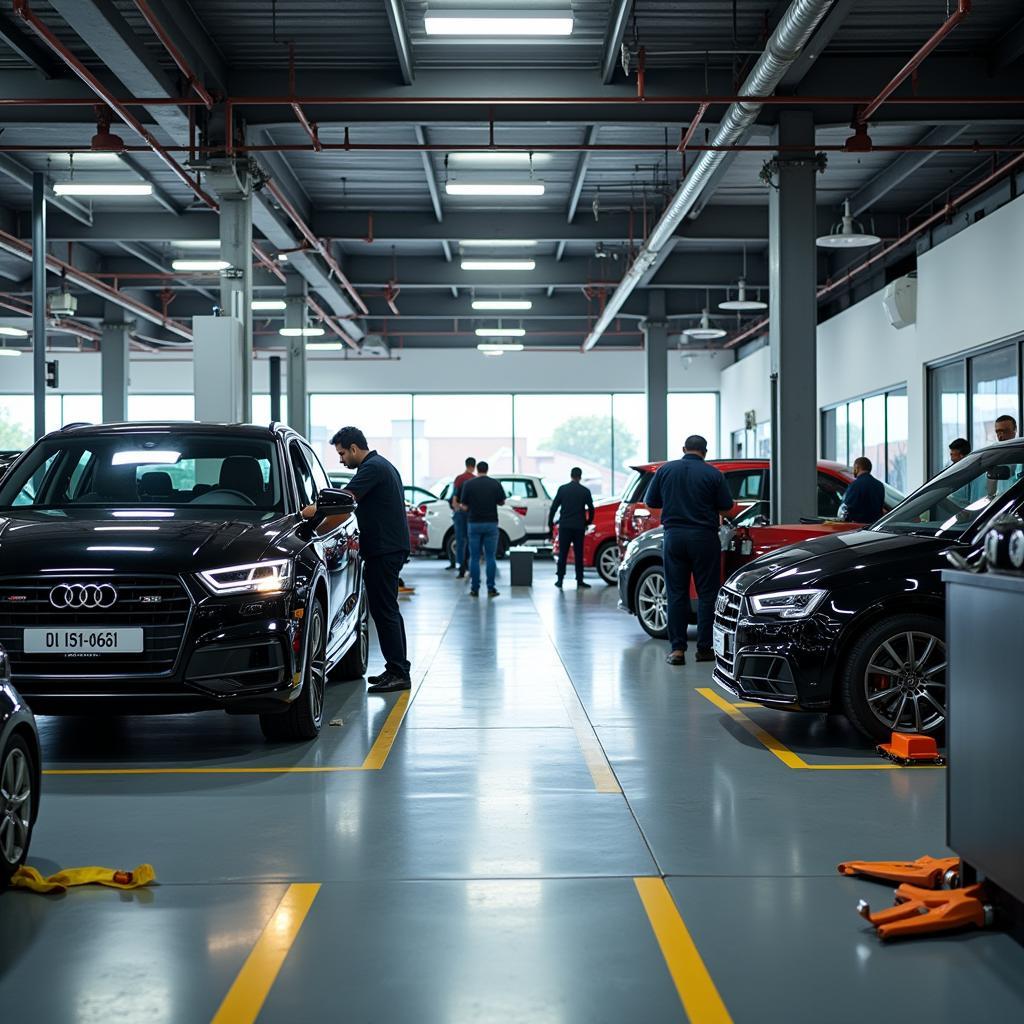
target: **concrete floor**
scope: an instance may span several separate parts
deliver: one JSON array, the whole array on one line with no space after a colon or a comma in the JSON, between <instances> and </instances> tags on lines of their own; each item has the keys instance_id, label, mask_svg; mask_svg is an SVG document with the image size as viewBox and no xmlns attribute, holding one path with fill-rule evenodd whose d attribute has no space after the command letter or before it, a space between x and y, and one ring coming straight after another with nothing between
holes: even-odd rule
<instances>
[{"instance_id":1,"label":"concrete floor","mask_svg":"<svg viewBox=\"0 0 1024 1024\"><path fill-rule=\"evenodd\" d=\"M315 743L268 747L254 722L214 713L182 718L40 721L47 769L94 774L48 774L31 861L45 873L63 866L155 864L160 885L144 891L77 890L56 898L9 892L0 897L0 1019L35 1024L380 1022L384 1024L722 1021L857 1024L873 1019L947 1021L1024 1019L1024 949L997 932L883 947L853 910L859 898L890 904L890 889L836 875L839 860L944 854L944 772L882 768L837 720L743 708L728 714L698 690L711 687L708 664L672 669L607 587L557 592L539 563L535 588L473 601L439 562L416 562L406 575L418 592L405 603L416 687L403 722L406 697L368 698L359 684L336 685L329 693L329 724ZM753 721L783 743L805 767L791 767L753 735Z\"/></svg>"}]
</instances>

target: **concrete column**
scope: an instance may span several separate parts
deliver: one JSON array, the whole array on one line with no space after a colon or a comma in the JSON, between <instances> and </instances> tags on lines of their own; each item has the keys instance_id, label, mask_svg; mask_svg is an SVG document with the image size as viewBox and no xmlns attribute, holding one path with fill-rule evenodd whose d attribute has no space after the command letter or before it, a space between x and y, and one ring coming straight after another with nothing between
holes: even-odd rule
<instances>
[{"instance_id":1,"label":"concrete column","mask_svg":"<svg viewBox=\"0 0 1024 1024\"><path fill-rule=\"evenodd\" d=\"M668 443L667 433L668 355L668 326L664 291L655 290L648 293L648 317L641 324L645 342L645 392L647 412L648 460L658 461L667 459Z\"/></svg>"},{"instance_id":2,"label":"concrete column","mask_svg":"<svg viewBox=\"0 0 1024 1024\"><path fill-rule=\"evenodd\" d=\"M129 335L134 323L126 320L126 310L111 303L106 303L100 343L101 363L101 387L102 419L104 423L127 421L127 403L129 380L130 341Z\"/></svg>"},{"instance_id":3,"label":"concrete column","mask_svg":"<svg viewBox=\"0 0 1024 1024\"><path fill-rule=\"evenodd\" d=\"M286 337L287 349L287 389L286 422L303 436L308 436L306 337ZM285 327L300 328L306 326L306 301L307 285L304 279L293 273L288 278L286 293Z\"/></svg>"},{"instance_id":4,"label":"concrete column","mask_svg":"<svg viewBox=\"0 0 1024 1024\"><path fill-rule=\"evenodd\" d=\"M252 418L252 382L253 328L251 308L252 296L252 195L246 191L245 195L221 193L220 218L220 256L232 266L221 275L221 305L224 313L242 322L243 349L240 386L242 402L243 418L247 423Z\"/></svg>"},{"instance_id":5,"label":"concrete column","mask_svg":"<svg viewBox=\"0 0 1024 1024\"><path fill-rule=\"evenodd\" d=\"M32 207L32 294L33 360L34 432L36 440L46 433L45 403L46 393L46 337L47 333L46 254L47 239L46 224L45 174L37 172L33 174Z\"/></svg>"},{"instance_id":6,"label":"concrete column","mask_svg":"<svg viewBox=\"0 0 1024 1024\"><path fill-rule=\"evenodd\" d=\"M816 385L817 271L814 142L814 123L810 111L782 111L773 140L782 147L807 147L803 149L781 148L777 187L769 191L769 272L770 294L769 333L774 396L772 415L772 518L774 522L797 522L800 517L817 514L817 402Z\"/></svg>"},{"instance_id":7,"label":"concrete column","mask_svg":"<svg viewBox=\"0 0 1024 1024\"><path fill-rule=\"evenodd\" d=\"M282 394L281 377L281 356L270 356L268 363L270 410L271 421L278 422L281 418L281 398Z\"/></svg>"}]
</instances>

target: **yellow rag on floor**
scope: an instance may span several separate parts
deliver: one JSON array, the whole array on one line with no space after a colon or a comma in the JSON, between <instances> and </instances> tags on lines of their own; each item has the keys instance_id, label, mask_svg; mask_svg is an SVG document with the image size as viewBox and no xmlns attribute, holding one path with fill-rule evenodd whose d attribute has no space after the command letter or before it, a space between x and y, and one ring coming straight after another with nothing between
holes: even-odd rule
<instances>
[{"instance_id":1,"label":"yellow rag on floor","mask_svg":"<svg viewBox=\"0 0 1024 1024\"><path fill-rule=\"evenodd\" d=\"M152 865L143 863L130 872L95 866L65 869L47 878L43 877L37 869L24 865L16 871L10 882L11 888L22 889L41 894L62 893L71 887L92 884L96 884L124 890L136 889L151 884L156 878Z\"/></svg>"}]
</instances>

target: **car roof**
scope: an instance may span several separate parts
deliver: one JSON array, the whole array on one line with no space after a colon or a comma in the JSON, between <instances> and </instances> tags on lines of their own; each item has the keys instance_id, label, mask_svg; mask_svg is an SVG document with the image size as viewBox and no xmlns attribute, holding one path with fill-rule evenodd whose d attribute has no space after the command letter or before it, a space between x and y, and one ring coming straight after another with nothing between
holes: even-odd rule
<instances>
[{"instance_id":1,"label":"car roof","mask_svg":"<svg viewBox=\"0 0 1024 1024\"><path fill-rule=\"evenodd\" d=\"M133 421L101 424L78 423L67 425L59 430L50 432L47 437L67 436L90 437L115 435L126 436L137 434L158 432L237 436L266 438L275 436L292 435L299 436L287 425L276 423L264 425L237 423L233 424L192 421Z\"/></svg>"},{"instance_id":2,"label":"car roof","mask_svg":"<svg viewBox=\"0 0 1024 1024\"><path fill-rule=\"evenodd\" d=\"M716 467L727 469L740 469L744 468L755 469L770 468L770 459L752 459L708 458L707 463ZM828 470L846 475L852 475L852 469L848 466L837 462L826 460L818 460L816 464L819 469ZM664 465L664 461L634 464L631 468L638 472L652 472Z\"/></svg>"}]
</instances>

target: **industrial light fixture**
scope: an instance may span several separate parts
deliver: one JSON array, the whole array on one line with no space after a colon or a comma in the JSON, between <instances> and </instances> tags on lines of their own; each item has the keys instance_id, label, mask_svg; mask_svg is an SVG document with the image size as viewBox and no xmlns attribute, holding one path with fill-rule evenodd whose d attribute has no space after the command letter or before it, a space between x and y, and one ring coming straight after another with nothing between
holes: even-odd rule
<instances>
[{"instance_id":1,"label":"industrial light fixture","mask_svg":"<svg viewBox=\"0 0 1024 1024\"><path fill-rule=\"evenodd\" d=\"M7 326L0 326L0 335L17 338L24 338L28 337L28 332L20 328Z\"/></svg>"},{"instance_id":2,"label":"industrial light fixture","mask_svg":"<svg viewBox=\"0 0 1024 1024\"><path fill-rule=\"evenodd\" d=\"M510 337L517 338L526 336L526 330L522 328L478 328L474 331L477 337Z\"/></svg>"},{"instance_id":3,"label":"industrial light fixture","mask_svg":"<svg viewBox=\"0 0 1024 1024\"><path fill-rule=\"evenodd\" d=\"M218 259L174 259L171 264L173 271L190 272L206 272L227 270L231 265L229 261Z\"/></svg>"},{"instance_id":4,"label":"industrial light fixture","mask_svg":"<svg viewBox=\"0 0 1024 1024\"><path fill-rule=\"evenodd\" d=\"M459 244L461 248L532 248L538 245L537 240L495 239L472 239L468 240L461 240Z\"/></svg>"},{"instance_id":5,"label":"industrial light fixture","mask_svg":"<svg viewBox=\"0 0 1024 1024\"><path fill-rule=\"evenodd\" d=\"M469 182L447 181L445 185L446 193L453 196L519 197L537 197L545 194L545 184L541 182Z\"/></svg>"},{"instance_id":6,"label":"industrial light fixture","mask_svg":"<svg viewBox=\"0 0 1024 1024\"><path fill-rule=\"evenodd\" d=\"M726 301L719 303L719 308L723 310L740 311L746 311L763 310L767 308L767 303L758 299L748 299L746 295L746 283L744 278L740 278L738 282L737 293L736 299L727 299Z\"/></svg>"},{"instance_id":7,"label":"industrial light fixture","mask_svg":"<svg viewBox=\"0 0 1024 1024\"><path fill-rule=\"evenodd\" d=\"M322 336L326 333L323 327L284 327L279 330L279 334L284 337L318 337Z\"/></svg>"},{"instance_id":8,"label":"industrial light fixture","mask_svg":"<svg viewBox=\"0 0 1024 1024\"><path fill-rule=\"evenodd\" d=\"M276 257L278 262L288 262L289 258L288 254L284 253L278 253Z\"/></svg>"},{"instance_id":9,"label":"industrial light fixture","mask_svg":"<svg viewBox=\"0 0 1024 1024\"><path fill-rule=\"evenodd\" d=\"M881 241L880 237L863 231L860 223L854 220L851 214L849 201L847 198L844 202L844 212L841 221L832 226L831 233L817 238L816 243L818 247L838 249L868 247L877 244Z\"/></svg>"},{"instance_id":10,"label":"industrial light fixture","mask_svg":"<svg viewBox=\"0 0 1024 1024\"><path fill-rule=\"evenodd\" d=\"M151 183L93 183L77 181L54 183L53 188L54 193L59 196L96 197L114 197L147 196L152 195L153 187Z\"/></svg>"},{"instance_id":11,"label":"industrial light fixture","mask_svg":"<svg viewBox=\"0 0 1024 1024\"><path fill-rule=\"evenodd\" d=\"M428 10L424 20L426 35L431 36L474 36L486 38L501 37L570 36L573 30L574 19L570 10L501 10L457 9L453 10Z\"/></svg>"},{"instance_id":12,"label":"industrial light fixture","mask_svg":"<svg viewBox=\"0 0 1024 1024\"><path fill-rule=\"evenodd\" d=\"M268 299L264 300L253 300L250 308L254 311L284 311L287 307L286 301L282 299Z\"/></svg>"},{"instance_id":13,"label":"industrial light fixture","mask_svg":"<svg viewBox=\"0 0 1024 1024\"><path fill-rule=\"evenodd\" d=\"M536 261L532 259L524 260L498 260L476 259L463 259L461 263L461 269L465 271L533 271L536 266Z\"/></svg>"},{"instance_id":14,"label":"industrial light fixture","mask_svg":"<svg viewBox=\"0 0 1024 1024\"><path fill-rule=\"evenodd\" d=\"M474 300L472 303L472 309L479 311L528 311L532 309L533 303L529 300Z\"/></svg>"},{"instance_id":15,"label":"industrial light fixture","mask_svg":"<svg viewBox=\"0 0 1024 1024\"><path fill-rule=\"evenodd\" d=\"M219 239L183 239L170 242L173 247L181 249L208 250L219 250L221 244Z\"/></svg>"},{"instance_id":16,"label":"industrial light fixture","mask_svg":"<svg viewBox=\"0 0 1024 1024\"><path fill-rule=\"evenodd\" d=\"M306 347L307 351L335 351L340 350L344 347L340 341L338 342L308 343Z\"/></svg>"},{"instance_id":17,"label":"industrial light fixture","mask_svg":"<svg viewBox=\"0 0 1024 1024\"><path fill-rule=\"evenodd\" d=\"M692 327L684 329L682 333L687 337L693 340L715 340L724 337L727 332L719 328L711 327L710 322L709 312L706 307L702 312L699 327Z\"/></svg>"},{"instance_id":18,"label":"industrial light fixture","mask_svg":"<svg viewBox=\"0 0 1024 1024\"><path fill-rule=\"evenodd\" d=\"M518 352L524 350L524 345L520 343L478 343L477 350L487 355L501 355L507 352Z\"/></svg>"},{"instance_id":19,"label":"industrial light fixture","mask_svg":"<svg viewBox=\"0 0 1024 1024\"><path fill-rule=\"evenodd\" d=\"M446 162L450 165L473 167L492 167L499 165L504 169L517 166L530 167L550 162L550 154L530 152L494 150L483 150L479 151L470 151L454 152L447 155Z\"/></svg>"},{"instance_id":20,"label":"industrial light fixture","mask_svg":"<svg viewBox=\"0 0 1024 1024\"><path fill-rule=\"evenodd\" d=\"M0 357L16 357L22 354L21 350L4 347L0 347Z\"/></svg>"}]
</instances>

